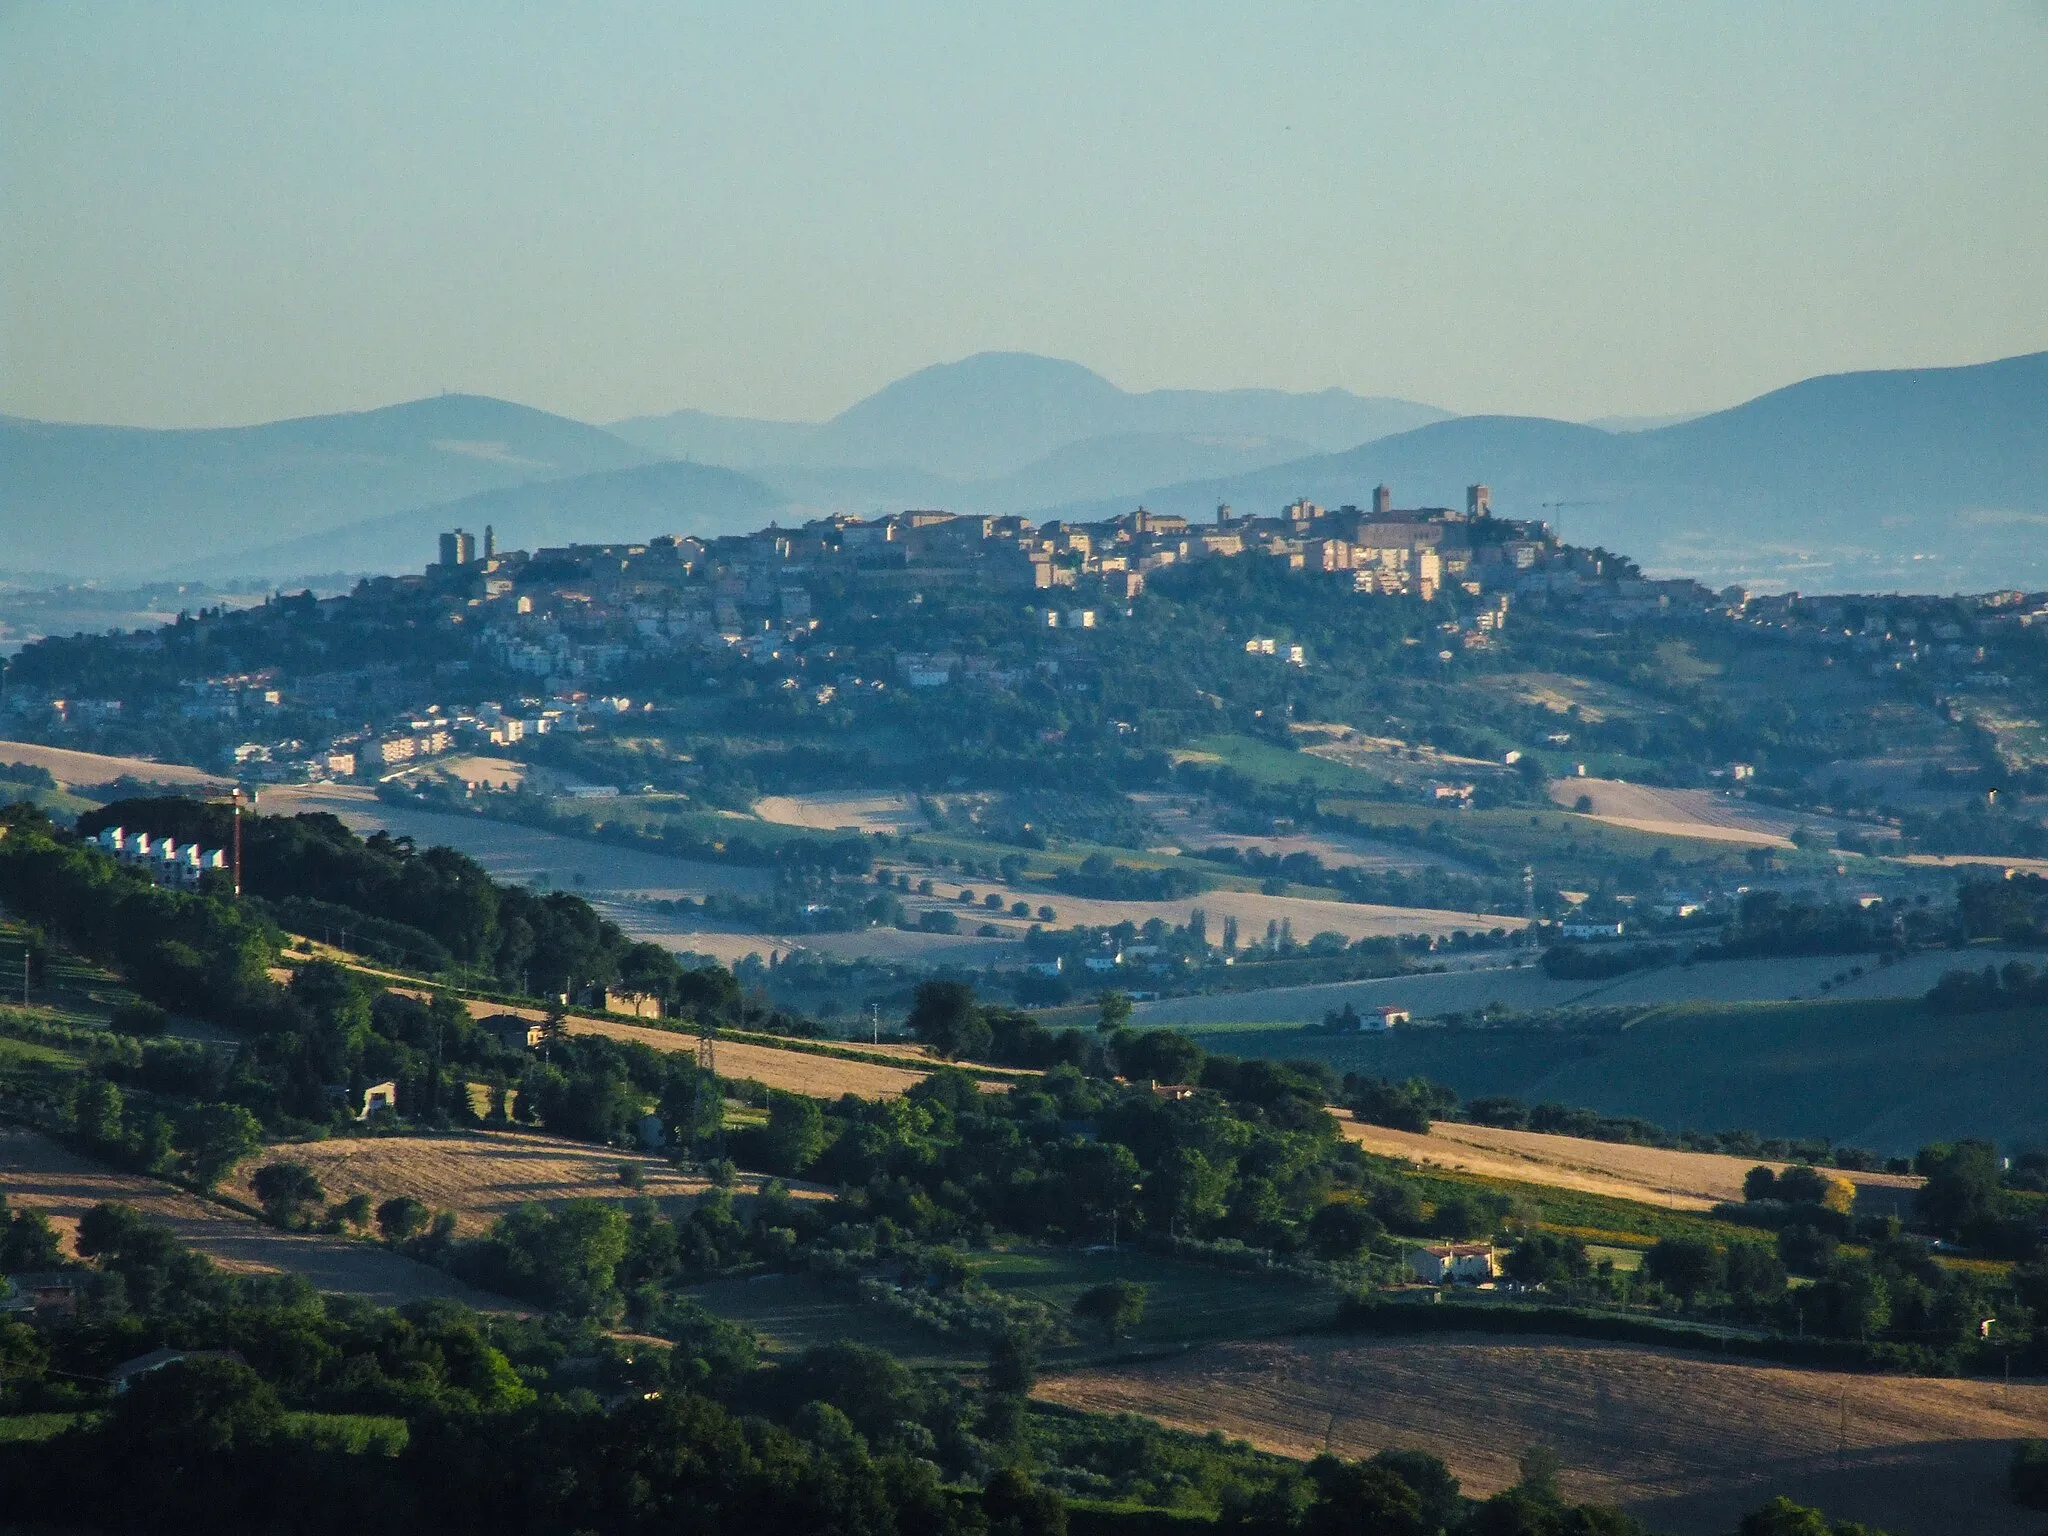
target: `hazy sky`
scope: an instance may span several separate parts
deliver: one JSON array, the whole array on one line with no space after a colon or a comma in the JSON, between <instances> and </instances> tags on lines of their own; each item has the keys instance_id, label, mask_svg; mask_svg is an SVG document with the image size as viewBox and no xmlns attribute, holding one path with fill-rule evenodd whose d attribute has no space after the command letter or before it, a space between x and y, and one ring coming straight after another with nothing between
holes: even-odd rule
<instances>
[{"instance_id":1,"label":"hazy sky","mask_svg":"<svg viewBox=\"0 0 2048 1536\"><path fill-rule=\"evenodd\" d=\"M1260 385L1406 395L1454 408L1585 416L1716 406L1819 371L1973 361L2048 347L2048 3L1914 4L1332 4L699 5L30 3L0 3L0 412L151 425L219 424L367 406L450 388L496 394L592 420L690 405L735 414L823 417L909 369L995 347L1073 357L1127 387Z\"/></svg>"}]
</instances>

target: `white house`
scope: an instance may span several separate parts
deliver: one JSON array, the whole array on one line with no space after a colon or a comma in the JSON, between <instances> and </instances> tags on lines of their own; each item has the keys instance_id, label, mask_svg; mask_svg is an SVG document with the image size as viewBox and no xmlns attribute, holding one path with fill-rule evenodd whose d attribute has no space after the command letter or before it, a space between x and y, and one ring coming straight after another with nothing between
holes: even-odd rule
<instances>
[{"instance_id":1,"label":"white house","mask_svg":"<svg viewBox=\"0 0 2048 1536\"><path fill-rule=\"evenodd\" d=\"M1446 1282L1475 1284L1493 1279L1496 1273L1493 1246L1489 1243L1448 1243L1427 1245L1410 1250L1408 1257L1411 1268L1421 1280L1432 1285Z\"/></svg>"}]
</instances>

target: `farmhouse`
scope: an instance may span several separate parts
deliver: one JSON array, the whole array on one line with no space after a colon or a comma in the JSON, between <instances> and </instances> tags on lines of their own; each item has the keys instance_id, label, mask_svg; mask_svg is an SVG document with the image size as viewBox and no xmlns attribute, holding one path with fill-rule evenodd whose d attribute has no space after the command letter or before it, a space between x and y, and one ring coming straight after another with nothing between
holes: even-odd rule
<instances>
[{"instance_id":1,"label":"farmhouse","mask_svg":"<svg viewBox=\"0 0 2048 1536\"><path fill-rule=\"evenodd\" d=\"M77 1316L78 1274L66 1271L37 1271L0 1276L0 1317L24 1318L33 1321L46 1321Z\"/></svg>"},{"instance_id":2,"label":"farmhouse","mask_svg":"<svg viewBox=\"0 0 2048 1536\"><path fill-rule=\"evenodd\" d=\"M1491 1243L1450 1243L1428 1245L1411 1250L1408 1256L1411 1269L1427 1284L1441 1284L1445 1282L1474 1284L1493 1279L1496 1273Z\"/></svg>"},{"instance_id":3,"label":"farmhouse","mask_svg":"<svg viewBox=\"0 0 2048 1536\"><path fill-rule=\"evenodd\" d=\"M491 1036L504 1046L517 1049L536 1049L541 1045L545 1034L545 1026L541 1021L503 1012L477 1020L477 1028Z\"/></svg>"},{"instance_id":4,"label":"farmhouse","mask_svg":"<svg viewBox=\"0 0 2048 1536\"><path fill-rule=\"evenodd\" d=\"M357 1121L366 1121L379 1114L397 1115L397 1085L395 1081L388 1081L367 1085L359 1090L353 1090L346 1085L326 1085L324 1091L330 1100L345 1105Z\"/></svg>"},{"instance_id":5,"label":"farmhouse","mask_svg":"<svg viewBox=\"0 0 2048 1536\"><path fill-rule=\"evenodd\" d=\"M663 1017L663 1004L659 994L615 987L598 988L592 1001L603 1010L639 1018L659 1019Z\"/></svg>"}]
</instances>

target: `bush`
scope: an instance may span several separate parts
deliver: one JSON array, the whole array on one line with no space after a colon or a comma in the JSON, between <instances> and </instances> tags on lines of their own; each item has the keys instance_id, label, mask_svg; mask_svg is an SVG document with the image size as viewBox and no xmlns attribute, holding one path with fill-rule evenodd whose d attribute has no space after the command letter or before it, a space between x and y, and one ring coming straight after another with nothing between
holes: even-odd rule
<instances>
[{"instance_id":1,"label":"bush","mask_svg":"<svg viewBox=\"0 0 2048 1536\"><path fill-rule=\"evenodd\" d=\"M1725 1272L1720 1251L1711 1243L1702 1240L1664 1237L1645 1254L1643 1265L1644 1272L1673 1294L1688 1302L1700 1293L1718 1288Z\"/></svg>"},{"instance_id":2,"label":"bush","mask_svg":"<svg viewBox=\"0 0 2048 1536\"><path fill-rule=\"evenodd\" d=\"M386 1240L395 1243L406 1241L425 1229L432 1215L424 1203L411 1196L399 1196L385 1201L377 1208L375 1217L379 1231Z\"/></svg>"},{"instance_id":3,"label":"bush","mask_svg":"<svg viewBox=\"0 0 2048 1536\"><path fill-rule=\"evenodd\" d=\"M1112 1345L1143 1320L1148 1291L1144 1285L1126 1280L1115 1280L1086 1290L1075 1299L1072 1309L1076 1317L1099 1327Z\"/></svg>"},{"instance_id":4,"label":"bush","mask_svg":"<svg viewBox=\"0 0 2048 1536\"><path fill-rule=\"evenodd\" d=\"M307 1207L319 1205L325 1198L325 1191L313 1169L304 1163L289 1161L267 1163L255 1172L251 1182L252 1188L268 1219L277 1226L290 1229L302 1224Z\"/></svg>"}]
</instances>

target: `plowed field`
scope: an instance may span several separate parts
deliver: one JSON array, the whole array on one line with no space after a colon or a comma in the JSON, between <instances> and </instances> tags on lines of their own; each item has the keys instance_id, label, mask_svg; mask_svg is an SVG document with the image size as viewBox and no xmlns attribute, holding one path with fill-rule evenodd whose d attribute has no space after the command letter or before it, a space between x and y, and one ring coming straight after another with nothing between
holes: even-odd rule
<instances>
[{"instance_id":1,"label":"plowed field","mask_svg":"<svg viewBox=\"0 0 2048 1536\"><path fill-rule=\"evenodd\" d=\"M1567 1493L1619 1503L1655 1529L1679 1536L1718 1536L1775 1493L1907 1536L2037 1536L2042 1522L2007 1503L2003 1480L2014 1438L2048 1434L2048 1384L1937 1380L1790 1369L1645 1348L1551 1339L1480 1340L1439 1338L1360 1341L1326 1338L1219 1345L1168 1361L1072 1372L1041 1381L1039 1397L1092 1411L1141 1413L1192 1431L1217 1430L1277 1453L1304 1458L1325 1450L1358 1457L1394 1445L1423 1447L1445 1458L1469 1494L1488 1494L1514 1481L1521 1449L1540 1440L1561 1454Z\"/></svg>"}]
</instances>

